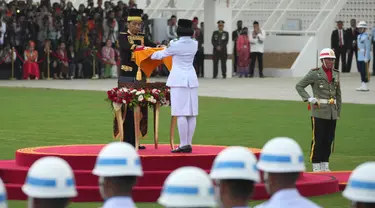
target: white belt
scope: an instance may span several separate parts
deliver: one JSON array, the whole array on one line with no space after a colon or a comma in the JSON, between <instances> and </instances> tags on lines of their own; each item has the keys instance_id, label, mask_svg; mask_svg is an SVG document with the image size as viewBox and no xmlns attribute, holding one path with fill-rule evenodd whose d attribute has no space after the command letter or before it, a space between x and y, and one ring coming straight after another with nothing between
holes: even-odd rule
<instances>
[{"instance_id":1,"label":"white belt","mask_svg":"<svg viewBox=\"0 0 375 208\"><path fill-rule=\"evenodd\" d=\"M319 99L319 103L322 104L336 104L336 99Z\"/></svg>"}]
</instances>

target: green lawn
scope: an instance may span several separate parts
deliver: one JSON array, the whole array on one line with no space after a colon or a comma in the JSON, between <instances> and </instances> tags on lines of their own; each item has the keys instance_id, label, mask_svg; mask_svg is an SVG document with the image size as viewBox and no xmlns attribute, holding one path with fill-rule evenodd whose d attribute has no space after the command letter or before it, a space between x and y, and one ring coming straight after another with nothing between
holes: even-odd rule
<instances>
[{"instance_id":1,"label":"green lawn","mask_svg":"<svg viewBox=\"0 0 375 208\"><path fill-rule=\"evenodd\" d=\"M16 88L0 88L0 110L1 120L0 137L3 143L0 147L1 159L13 159L15 151L21 148L46 145L108 143L112 141L111 134L112 114L109 104L103 100L107 94L103 92ZM304 151L307 162L311 140L311 127L309 113L305 104L301 102L285 101L274 101L239 99L209 98L201 97L196 133L194 139L195 144L238 145L260 148L271 138L279 136L288 136L298 141ZM331 170L351 170L364 161L375 160L373 130L375 123L375 105L344 104L341 119L338 123L336 138L335 151L331 158ZM350 204L338 194L311 198L324 207L346 207ZM162 108L159 134L161 143L168 143L170 115L168 108ZM84 203L80 204L76 203L70 207L95 207L101 204ZM9 207L25 207L25 202L11 202ZM155 204L138 204L139 207L159 207ZM152 134L144 143L151 143ZM308 164L309 171L312 168Z\"/></svg>"}]
</instances>

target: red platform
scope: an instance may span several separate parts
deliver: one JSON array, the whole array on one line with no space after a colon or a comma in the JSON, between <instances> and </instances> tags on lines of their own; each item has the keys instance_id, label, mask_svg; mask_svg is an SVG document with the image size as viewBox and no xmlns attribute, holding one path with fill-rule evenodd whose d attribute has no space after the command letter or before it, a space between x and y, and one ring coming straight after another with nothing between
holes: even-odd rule
<instances>
[{"instance_id":1,"label":"red platform","mask_svg":"<svg viewBox=\"0 0 375 208\"><path fill-rule=\"evenodd\" d=\"M98 154L103 145L69 145L65 146L54 146L19 149L16 153L16 160L6 161L0 161L0 176L5 183L7 188L9 199L14 200L22 200L26 198L20 188L24 182L28 168L38 159L44 156L58 156L66 160L72 167L74 171L79 195L74 201L81 202L87 202L102 201L97 186L98 178L90 173L93 168ZM225 146L199 145L194 145L192 154L174 154L170 153L169 145L159 145L159 149L155 150L153 145L146 145L147 149L139 151L144 172L144 176L139 179L133 193L134 200L137 202L155 202L159 196L164 181L171 171L182 166L197 166L207 171L210 170L212 163L217 154L226 147ZM297 184L299 191L305 196L313 196L334 193L339 191L339 181L335 178L326 174L317 174L303 173ZM263 184L257 184L255 194L253 200L264 199L269 197L266 192ZM249 148L259 157L260 149Z\"/></svg>"}]
</instances>

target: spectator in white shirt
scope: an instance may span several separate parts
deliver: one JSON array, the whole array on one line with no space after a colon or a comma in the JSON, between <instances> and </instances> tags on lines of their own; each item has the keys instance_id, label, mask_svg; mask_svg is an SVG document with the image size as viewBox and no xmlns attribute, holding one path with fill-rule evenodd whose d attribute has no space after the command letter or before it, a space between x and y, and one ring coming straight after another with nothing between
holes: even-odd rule
<instances>
[{"instance_id":1,"label":"spectator in white shirt","mask_svg":"<svg viewBox=\"0 0 375 208\"><path fill-rule=\"evenodd\" d=\"M177 23L177 17L174 15L173 14L168 22L167 31L166 30L167 36L170 39L168 40L172 40L178 37L176 30L177 28L176 21Z\"/></svg>"},{"instance_id":2,"label":"spectator in white shirt","mask_svg":"<svg viewBox=\"0 0 375 208\"><path fill-rule=\"evenodd\" d=\"M250 72L249 76L250 78L254 76L254 71L256 60L258 60L259 74L259 75L262 79L264 77L263 72L263 61L264 45L264 41L266 37L265 31L261 29L260 29L258 21L254 21L253 26L253 31L249 34L250 36L251 50L251 57Z\"/></svg>"},{"instance_id":3,"label":"spectator in white shirt","mask_svg":"<svg viewBox=\"0 0 375 208\"><path fill-rule=\"evenodd\" d=\"M1 23L0 28L0 45L3 45L4 43L4 36L6 32L6 24L2 19L0 16L0 25Z\"/></svg>"}]
</instances>

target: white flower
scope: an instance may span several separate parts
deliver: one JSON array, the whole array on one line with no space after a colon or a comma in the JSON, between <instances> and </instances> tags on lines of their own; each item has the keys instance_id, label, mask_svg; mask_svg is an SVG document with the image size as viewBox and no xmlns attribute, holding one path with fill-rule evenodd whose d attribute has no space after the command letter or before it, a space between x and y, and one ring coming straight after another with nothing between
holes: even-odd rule
<instances>
[{"instance_id":1,"label":"white flower","mask_svg":"<svg viewBox=\"0 0 375 208\"><path fill-rule=\"evenodd\" d=\"M145 90L142 89L141 92L143 94L145 94Z\"/></svg>"},{"instance_id":2,"label":"white flower","mask_svg":"<svg viewBox=\"0 0 375 208\"><path fill-rule=\"evenodd\" d=\"M141 93L141 91L137 91L136 94L136 95L140 95Z\"/></svg>"},{"instance_id":3,"label":"white flower","mask_svg":"<svg viewBox=\"0 0 375 208\"><path fill-rule=\"evenodd\" d=\"M141 102L145 99L144 98L141 94L138 98L138 101Z\"/></svg>"},{"instance_id":4,"label":"white flower","mask_svg":"<svg viewBox=\"0 0 375 208\"><path fill-rule=\"evenodd\" d=\"M136 91L138 90L134 89L130 92L133 93L138 92Z\"/></svg>"},{"instance_id":5,"label":"white flower","mask_svg":"<svg viewBox=\"0 0 375 208\"><path fill-rule=\"evenodd\" d=\"M160 92L161 91L157 89L153 89L152 92L152 93L156 93L156 94Z\"/></svg>"},{"instance_id":6,"label":"white flower","mask_svg":"<svg viewBox=\"0 0 375 208\"><path fill-rule=\"evenodd\" d=\"M154 99L150 102L155 103L157 102L156 99Z\"/></svg>"},{"instance_id":7,"label":"white flower","mask_svg":"<svg viewBox=\"0 0 375 208\"><path fill-rule=\"evenodd\" d=\"M126 100L122 100L123 103L126 104Z\"/></svg>"}]
</instances>

